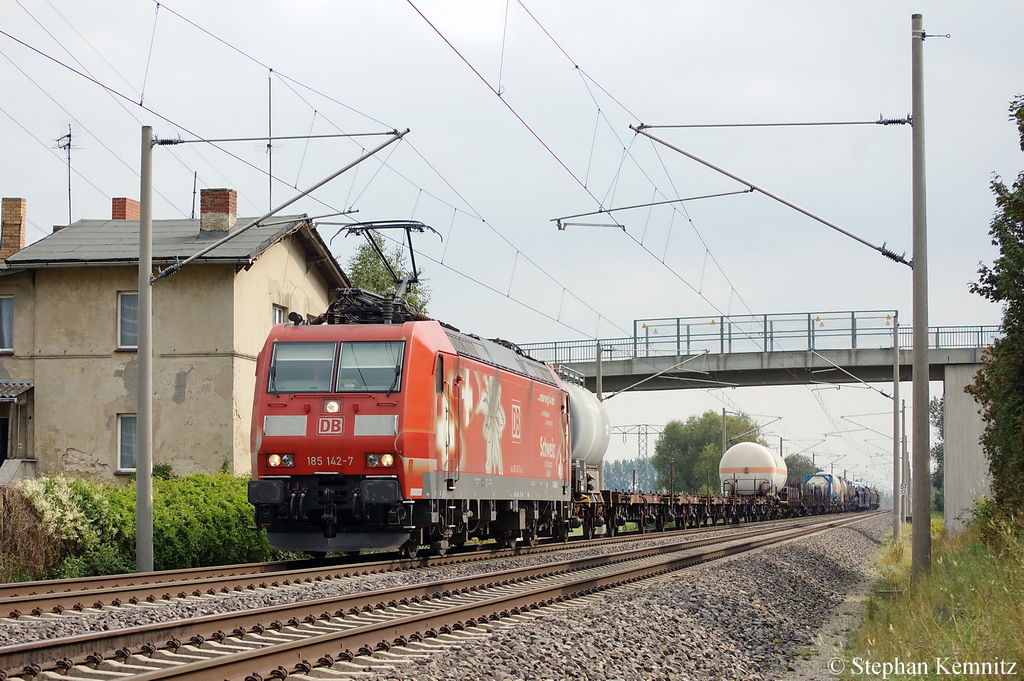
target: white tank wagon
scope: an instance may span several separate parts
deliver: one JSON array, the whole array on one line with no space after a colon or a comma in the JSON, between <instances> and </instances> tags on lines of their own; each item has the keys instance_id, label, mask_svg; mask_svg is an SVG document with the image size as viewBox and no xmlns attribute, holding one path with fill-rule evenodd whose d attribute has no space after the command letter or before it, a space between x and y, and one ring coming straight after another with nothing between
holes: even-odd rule
<instances>
[{"instance_id":1,"label":"white tank wagon","mask_svg":"<svg viewBox=\"0 0 1024 681\"><path fill-rule=\"evenodd\" d=\"M776 496L780 490L785 489L788 472L787 466L781 456L764 446L751 442L741 442L729 448L722 457L719 471L723 492L744 496Z\"/></svg>"},{"instance_id":2,"label":"white tank wagon","mask_svg":"<svg viewBox=\"0 0 1024 681\"><path fill-rule=\"evenodd\" d=\"M570 400L571 442L571 456L574 462L583 462L587 473L592 479L587 482L594 487L590 491L603 489L603 461L610 439L610 423L603 406L594 393L566 381L562 385L569 394Z\"/></svg>"},{"instance_id":3,"label":"white tank wagon","mask_svg":"<svg viewBox=\"0 0 1024 681\"><path fill-rule=\"evenodd\" d=\"M847 480L842 477L838 477L838 481L840 489L841 504L850 501L850 487Z\"/></svg>"},{"instance_id":4,"label":"white tank wagon","mask_svg":"<svg viewBox=\"0 0 1024 681\"><path fill-rule=\"evenodd\" d=\"M839 477L825 472L817 472L817 473L805 476L804 486L806 493L815 499L820 499L835 504L840 504L845 502L845 486Z\"/></svg>"}]
</instances>

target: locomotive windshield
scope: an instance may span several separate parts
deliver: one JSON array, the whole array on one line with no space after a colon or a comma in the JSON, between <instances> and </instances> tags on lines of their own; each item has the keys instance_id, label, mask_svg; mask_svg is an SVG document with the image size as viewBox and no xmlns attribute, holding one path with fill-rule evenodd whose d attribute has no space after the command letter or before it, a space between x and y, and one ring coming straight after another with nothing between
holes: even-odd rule
<instances>
[{"instance_id":1,"label":"locomotive windshield","mask_svg":"<svg viewBox=\"0 0 1024 681\"><path fill-rule=\"evenodd\" d=\"M401 370L405 341L361 341L342 343L341 361L336 388L337 392L398 392L401 388Z\"/></svg>"},{"instance_id":2,"label":"locomotive windshield","mask_svg":"<svg viewBox=\"0 0 1024 681\"><path fill-rule=\"evenodd\" d=\"M355 341L341 343L340 364L336 382L332 383L338 344L334 342L275 342L271 364L267 391L275 393L320 392L398 392L401 388L401 370L405 341Z\"/></svg>"},{"instance_id":3,"label":"locomotive windshield","mask_svg":"<svg viewBox=\"0 0 1024 681\"><path fill-rule=\"evenodd\" d=\"M330 392L337 342L283 342L275 343L271 364L268 391L276 393L303 392Z\"/></svg>"}]
</instances>

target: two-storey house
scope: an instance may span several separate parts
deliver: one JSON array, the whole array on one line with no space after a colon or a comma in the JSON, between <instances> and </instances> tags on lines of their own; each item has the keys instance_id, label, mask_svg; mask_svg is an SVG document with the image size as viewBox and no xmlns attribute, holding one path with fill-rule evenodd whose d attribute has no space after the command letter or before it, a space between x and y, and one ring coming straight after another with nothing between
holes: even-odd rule
<instances>
[{"instance_id":1,"label":"two-storey house","mask_svg":"<svg viewBox=\"0 0 1024 681\"><path fill-rule=\"evenodd\" d=\"M25 248L26 201L4 198L3 202L0 282L0 484L25 476L65 474L111 479L134 472L136 451L139 203L130 199L114 199L110 220L80 220ZM274 323L283 322L291 311L308 318L324 312L335 289L348 286L347 279L307 216L275 216L233 238L176 273L153 283L153 464L170 465L174 474L227 470L242 475L249 469L249 440L256 356ZM250 221L236 216L236 195L232 189L202 189L200 219L153 220L153 272L185 259Z\"/></svg>"}]
</instances>

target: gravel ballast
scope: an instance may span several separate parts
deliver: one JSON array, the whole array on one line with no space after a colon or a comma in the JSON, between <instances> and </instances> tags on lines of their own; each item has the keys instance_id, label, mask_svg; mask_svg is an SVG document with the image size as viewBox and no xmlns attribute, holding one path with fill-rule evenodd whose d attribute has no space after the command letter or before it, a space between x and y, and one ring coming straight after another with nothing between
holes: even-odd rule
<instances>
[{"instance_id":1,"label":"gravel ballast","mask_svg":"<svg viewBox=\"0 0 1024 681\"><path fill-rule=\"evenodd\" d=\"M499 627L488 635L391 667L377 667L366 679L414 679L419 680L482 679L782 679L797 659L811 648L816 631L847 594L866 578L869 562L891 522L885 514L849 526L645 582L600 593L565 606L534 611L524 624ZM409 573L400 572L210 597L178 599L148 607L133 607L0 622L0 645L176 619L192 618L228 609L237 610L392 586L527 563L551 561L550 557L524 556L489 564L472 563Z\"/></svg>"},{"instance_id":2,"label":"gravel ballast","mask_svg":"<svg viewBox=\"0 0 1024 681\"><path fill-rule=\"evenodd\" d=\"M630 681L636 679L785 679L795 660L811 648L816 632L844 599L844 594L864 582L871 558L892 522L884 514L860 523L727 560L591 597L585 604L537 616L531 623L494 632L490 637L366 678L419 680L593 679ZM830 678L822 667L821 679Z\"/></svg>"}]
</instances>

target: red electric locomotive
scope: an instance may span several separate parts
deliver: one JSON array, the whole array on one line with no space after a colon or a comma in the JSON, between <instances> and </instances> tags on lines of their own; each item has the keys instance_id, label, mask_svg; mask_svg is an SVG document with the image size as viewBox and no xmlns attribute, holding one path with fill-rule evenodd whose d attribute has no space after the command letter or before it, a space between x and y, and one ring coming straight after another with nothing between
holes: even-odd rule
<instances>
[{"instance_id":1,"label":"red electric locomotive","mask_svg":"<svg viewBox=\"0 0 1024 681\"><path fill-rule=\"evenodd\" d=\"M551 368L526 356L511 343L484 340L407 312L399 301L352 288L343 292L322 319L275 326L258 358L251 442L253 477L248 490L258 526L265 528L275 549L314 553L401 549L408 556L427 544L440 554L472 537L493 538L510 546L520 539L532 544L541 536L564 537L581 522L573 514L573 491L586 491L586 461L601 458L607 443L607 418L590 404L575 428L589 431L580 439L590 451L571 455L570 401L594 395L564 384Z\"/></svg>"}]
</instances>

